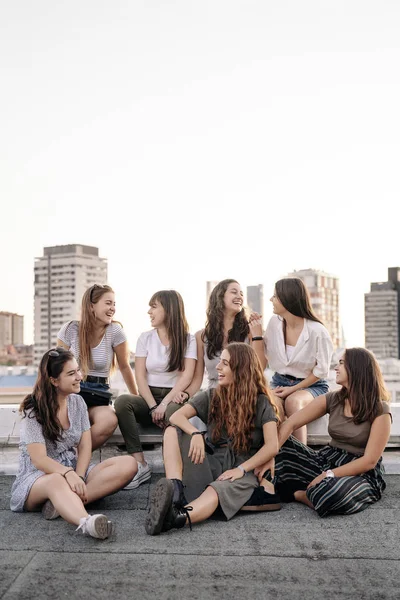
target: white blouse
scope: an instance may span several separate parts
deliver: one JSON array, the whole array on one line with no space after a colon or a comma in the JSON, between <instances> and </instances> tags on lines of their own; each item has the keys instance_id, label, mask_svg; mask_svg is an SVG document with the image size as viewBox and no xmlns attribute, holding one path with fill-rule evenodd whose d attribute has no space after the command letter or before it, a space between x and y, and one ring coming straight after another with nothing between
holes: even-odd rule
<instances>
[{"instance_id":1,"label":"white blouse","mask_svg":"<svg viewBox=\"0 0 400 600\"><path fill-rule=\"evenodd\" d=\"M167 388L173 388L181 371L167 372L169 357L169 347L163 345L159 337L157 330L154 329L141 334L137 342L135 357L142 357L146 359L147 382L149 386ZM194 335L188 333L188 341L186 351L184 357L197 360L197 344Z\"/></svg>"},{"instance_id":2,"label":"white blouse","mask_svg":"<svg viewBox=\"0 0 400 600\"><path fill-rule=\"evenodd\" d=\"M283 320L274 314L268 324L264 339L266 354L269 366L272 370L283 375L290 375L294 377L303 379L311 374L320 379L327 378L333 352L333 345L328 331L321 323L305 319L303 329L289 358L286 351L283 329Z\"/></svg>"}]
</instances>

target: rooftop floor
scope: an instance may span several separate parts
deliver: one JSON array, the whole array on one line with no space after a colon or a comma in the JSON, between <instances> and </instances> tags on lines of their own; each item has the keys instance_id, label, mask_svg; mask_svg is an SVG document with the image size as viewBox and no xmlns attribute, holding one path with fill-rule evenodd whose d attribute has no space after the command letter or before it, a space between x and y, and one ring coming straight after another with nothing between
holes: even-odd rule
<instances>
[{"instance_id":1,"label":"rooftop floor","mask_svg":"<svg viewBox=\"0 0 400 600\"><path fill-rule=\"evenodd\" d=\"M185 530L174 530L157 537L148 537L143 529L151 487L161 475L155 473L151 484L144 484L137 490L120 492L93 505L91 512L100 511L108 515L115 524L115 532L110 539L103 541L87 538L74 531L74 527L61 520L45 521L39 513L16 514L9 511L9 498L13 477L0 476L0 598L7 600L79 598L91 597L97 600L148 599L268 598L283 600L337 600L386 600L399 598L400 582L400 538L399 533L400 475L387 475L387 487L383 499L362 513L346 517L342 516L323 519L306 507L298 504L285 504L280 512L238 515L229 522L213 519Z\"/></svg>"}]
</instances>

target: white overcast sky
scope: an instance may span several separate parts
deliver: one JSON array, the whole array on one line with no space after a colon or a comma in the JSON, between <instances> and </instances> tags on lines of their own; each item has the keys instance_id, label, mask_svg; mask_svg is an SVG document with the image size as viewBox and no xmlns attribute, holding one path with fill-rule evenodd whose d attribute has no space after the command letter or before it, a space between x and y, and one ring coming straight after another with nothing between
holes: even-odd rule
<instances>
[{"instance_id":1,"label":"white overcast sky","mask_svg":"<svg viewBox=\"0 0 400 600\"><path fill-rule=\"evenodd\" d=\"M205 281L233 277L244 285L263 283L268 300L275 280L295 269L317 267L340 277L342 321L348 345L364 344L364 295L371 281L387 280L387 267L400 265L399 227L400 103L400 3L396 0L242 0L157 0L69 0L16 0L0 3L0 165L1 219L0 223L1 291L0 309L25 314L27 343L33 340L33 263L45 245L79 243L97 246L109 264L109 281L117 293L117 317L124 323L133 349L139 332L150 327L146 313L149 296L158 289L175 288L183 294L192 331L204 324ZM265 317L272 312L266 301Z\"/></svg>"}]
</instances>

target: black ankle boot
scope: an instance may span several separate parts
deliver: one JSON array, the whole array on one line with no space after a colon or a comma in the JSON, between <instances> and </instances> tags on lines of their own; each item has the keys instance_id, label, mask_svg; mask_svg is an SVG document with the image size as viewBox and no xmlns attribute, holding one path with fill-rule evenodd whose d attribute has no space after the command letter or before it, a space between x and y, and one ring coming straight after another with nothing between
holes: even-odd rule
<instances>
[{"instance_id":1,"label":"black ankle boot","mask_svg":"<svg viewBox=\"0 0 400 600\"><path fill-rule=\"evenodd\" d=\"M186 523L187 518L191 529L189 513L193 507L185 507L186 501L183 492L183 486L181 481L162 478L157 484L151 497L149 512L145 524L146 532L150 535L158 535L162 531L166 531L175 528L182 528Z\"/></svg>"},{"instance_id":2,"label":"black ankle boot","mask_svg":"<svg viewBox=\"0 0 400 600\"><path fill-rule=\"evenodd\" d=\"M190 506L186 507L187 503L184 493L184 487L182 481L178 479L172 479L173 486L174 486L172 502L167 512L163 522L162 531L167 531L173 528L182 528L186 523L187 518L189 520L190 531L192 528L189 513L192 509Z\"/></svg>"}]
</instances>

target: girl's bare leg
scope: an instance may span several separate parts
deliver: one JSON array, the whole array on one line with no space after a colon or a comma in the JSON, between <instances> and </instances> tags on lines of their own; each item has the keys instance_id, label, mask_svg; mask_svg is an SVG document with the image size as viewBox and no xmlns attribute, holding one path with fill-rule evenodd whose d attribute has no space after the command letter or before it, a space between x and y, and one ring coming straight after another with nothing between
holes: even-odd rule
<instances>
[{"instance_id":1,"label":"girl's bare leg","mask_svg":"<svg viewBox=\"0 0 400 600\"><path fill-rule=\"evenodd\" d=\"M88 409L91 425L92 449L93 451L103 445L111 436L114 432L118 424L118 421L115 412L111 406L95 406Z\"/></svg>"},{"instance_id":2,"label":"girl's bare leg","mask_svg":"<svg viewBox=\"0 0 400 600\"><path fill-rule=\"evenodd\" d=\"M313 505L307 497L306 495L306 491L304 490L299 490L294 493L294 496L295 500L304 504L315 510L314 506Z\"/></svg>"},{"instance_id":3,"label":"girl's bare leg","mask_svg":"<svg viewBox=\"0 0 400 600\"><path fill-rule=\"evenodd\" d=\"M42 504L48 500L50 500L55 508L64 520L72 524L79 525L81 518L89 516L82 501L76 493L72 491L66 480L61 474L55 473L44 475L36 480L31 489L25 504L25 510L32 511L39 509Z\"/></svg>"},{"instance_id":4,"label":"girl's bare leg","mask_svg":"<svg viewBox=\"0 0 400 600\"><path fill-rule=\"evenodd\" d=\"M313 395L305 390L301 390L293 393L288 396L285 400L285 411L287 416L289 417L296 412L300 410L309 404L313 399ZM305 445L307 445L307 427L303 426L293 432L293 436Z\"/></svg>"},{"instance_id":5,"label":"girl's bare leg","mask_svg":"<svg viewBox=\"0 0 400 600\"><path fill-rule=\"evenodd\" d=\"M170 426L165 430L163 442L163 455L166 477L169 479L177 479L182 480L183 470L183 466L177 431L176 431L175 427Z\"/></svg>"},{"instance_id":6,"label":"girl's bare leg","mask_svg":"<svg viewBox=\"0 0 400 600\"><path fill-rule=\"evenodd\" d=\"M111 494L123 488L136 475L138 468L136 460L130 455L114 457L96 465L90 472L87 478L86 482L88 502L92 502Z\"/></svg>"},{"instance_id":7,"label":"girl's bare leg","mask_svg":"<svg viewBox=\"0 0 400 600\"><path fill-rule=\"evenodd\" d=\"M190 513L190 518L193 523L201 522L207 519L214 513L218 506L219 502L218 495L212 487L208 486L204 492L195 500L188 505L192 507L193 510Z\"/></svg>"}]
</instances>

